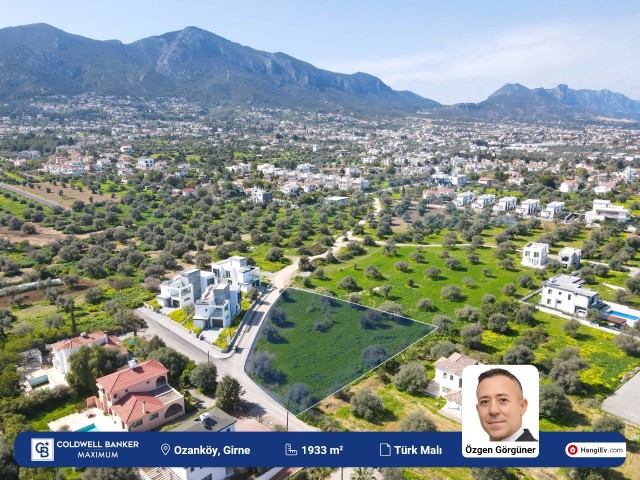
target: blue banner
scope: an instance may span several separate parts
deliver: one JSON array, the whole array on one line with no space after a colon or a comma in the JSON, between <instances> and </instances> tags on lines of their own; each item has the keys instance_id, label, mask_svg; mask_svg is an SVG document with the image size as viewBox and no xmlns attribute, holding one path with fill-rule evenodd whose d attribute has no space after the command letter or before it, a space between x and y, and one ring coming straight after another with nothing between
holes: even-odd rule
<instances>
[{"instance_id":1,"label":"blue banner","mask_svg":"<svg viewBox=\"0 0 640 480\"><path fill-rule=\"evenodd\" d=\"M477 467L503 466L534 467L614 467L623 464L626 456L626 441L619 433L568 432L541 432L539 442L513 442L508 445L487 443L482 447L463 445L460 432L281 432L185 433L163 432L133 433L27 432L19 434L15 442L15 455L17 463L25 467L196 467L213 466L244 467L259 466L351 467L358 466L383 467ZM534 448L538 457L525 459L519 455L525 455ZM494 458L497 453L504 458Z\"/></svg>"}]
</instances>

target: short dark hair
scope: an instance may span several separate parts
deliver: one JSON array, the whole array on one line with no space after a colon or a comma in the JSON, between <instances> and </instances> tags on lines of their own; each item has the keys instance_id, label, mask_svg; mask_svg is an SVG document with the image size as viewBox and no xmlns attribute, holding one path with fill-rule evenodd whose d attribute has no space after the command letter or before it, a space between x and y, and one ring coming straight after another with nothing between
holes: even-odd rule
<instances>
[{"instance_id":1,"label":"short dark hair","mask_svg":"<svg viewBox=\"0 0 640 480\"><path fill-rule=\"evenodd\" d=\"M493 368L488 370L481 373L478 378L478 385L485 379L497 376L504 376L514 381L517 385L522 395L523 395L523 389L521 384L518 378L514 374L507 370L502 368Z\"/></svg>"}]
</instances>

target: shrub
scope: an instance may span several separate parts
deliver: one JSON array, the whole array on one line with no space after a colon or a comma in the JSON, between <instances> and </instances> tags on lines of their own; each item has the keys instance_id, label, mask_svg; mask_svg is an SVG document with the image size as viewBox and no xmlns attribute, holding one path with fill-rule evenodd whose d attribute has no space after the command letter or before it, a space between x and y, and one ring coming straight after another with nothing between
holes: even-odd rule
<instances>
[{"instance_id":1,"label":"shrub","mask_svg":"<svg viewBox=\"0 0 640 480\"><path fill-rule=\"evenodd\" d=\"M428 383L426 376L426 371L424 365L419 362L411 362L401 366L397 374L393 378L394 385L400 390L405 390L412 395L426 390Z\"/></svg>"},{"instance_id":2,"label":"shrub","mask_svg":"<svg viewBox=\"0 0 640 480\"><path fill-rule=\"evenodd\" d=\"M216 383L217 375L217 369L215 365L211 363L200 363L189 373L189 379L192 385L207 393L211 393L215 392L217 381Z\"/></svg>"},{"instance_id":3,"label":"shrub","mask_svg":"<svg viewBox=\"0 0 640 480\"><path fill-rule=\"evenodd\" d=\"M516 291L516 287L511 283L507 283L502 287L501 292L506 296L510 297L515 295Z\"/></svg>"},{"instance_id":4,"label":"shrub","mask_svg":"<svg viewBox=\"0 0 640 480\"><path fill-rule=\"evenodd\" d=\"M364 270L364 275L370 278L375 279L379 279L383 278L383 276L380 270L374 265L367 265Z\"/></svg>"},{"instance_id":5,"label":"shrub","mask_svg":"<svg viewBox=\"0 0 640 480\"><path fill-rule=\"evenodd\" d=\"M375 310L367 310L360 319L360 324L363 329L372 329L376 328L381 325L382 319L382 314Z\"/></svg>"},{"instance_id":6,"label":"shrub","mask_svg":"<svg viewBox=\"0 0 640 480\"><path fill-rule=\"evenodd\" d=\"M355 291L360 289L356 281L353 277L349 276L345 277L343 277L339 282L337 286L341 289L349 291Z\"/></svg>"},{"instance_id":7,"label":"shrub","mask_svg":"<svg viewBox=\"0 0 640 480\"><path fill-rule=\"evenodd\" d=\"M488 318L487 323L487 327L491 330L498 333L506 333L509 329L508 318L504 315L500 313L495 313Z\"/></svg>"},{"instance_id":8,"label":"shrub","mask_svg":"<svg viewBox=\"0 0 640 480\"><path fill-rule=\"evenodd\" d=\"M413 411L406 415L400 423L398 428L402 431L411 432L417 432L438 431L435 423L431 417L422 411Z\"/></svg>"},{"instance_id":9,"label":"shrub","mask_svg":"<svg viewBox=\"0 0 640 480\"><path fill-rule=\"evenodd\" d=\"M450 355L459 351L455 344L450 341L442 341L444 342L439 342L431 347L430 352L432 358L436 360L442 357L449 357Z\"/></svg>"},{"instance_id":10,"label":"shrub","mask_svg":"<svg viewBox=\"0 0 640 480\"><path fill-rule=\"evenodd\" d=\"M371 369L375 367L385 361L389 354L388 350L384 347L376 344L377 345L372 345L365 348L362 351L361 357L364 363L367 368Z\"/></svg>"},{"instance_id":11,"label":"shrub","mask_svg":"<svg viewBox=\"0 0 640 480\"><path fill-rule=\"evenodd\" d=\"M418 300L417 305L418 310L425 311L430 311L432 307L432 300L429 298L422 298Z\"/></svg>"},{"instance_id":12,"label":"shrub","mask_svg":"<svg viewBox=\"0 0 640 480\"><path fill-rule=\"evenodd\" d=\"M625 426L624 422L617 418L609 415L598 418L593 424L593 430L599 432L618 432L624 435Z\"/></svg>"},{"instance_id":13,"label":"shrub","mask_svg":"<svg viewBox=\"0 0 640 480\"><path fill-rule=\"evenodd\" d=\"M559 418L567 416L572 410L571 402L565 394L563 388L555 384L542 384L540 388L540 414L549 418Z\"/></svg>"},{"instance_id":14,"label":"shrub","mask_svg":"<svg viewBox=\"0 0 640 480\"><path fill-rule=\"evenodd\" d=\"M460 260L456 258L447 258L444 263L446 267L450 269L451 270L458 270L462 268L462 264Z\"/></svg>"},{"instance_id":15,"label":"shrub","mask_svg":"<svg viewBox=\"0 0 640 480\"><path fill-rule=\"evenodd\" d=\"M394 268L399 271L405 273L409 271L409 264L405 261L398 261L394 263Z\"/></svg>"},{"instance_id":16,"label":"shrub","mask_svg":"<svg viewBox=\"0 0 640 480\"><path fill-rule=\"evenodd\" d=\"M441 272L440 268L434 267L430 267L424 271L424 275L433 280L435 280L440 276Z\"/></svg>"},{"instance_id":17,"label":"shrub","mask_svg":"<svg viewBox=\"0 0 640 480\"><path fill-rule=\"evenodd\" d=\"M575 319L567 319L564 324L563 326L563 330L566 334L572 338L576 338L578 336L578 332L580 325L581 325L579 321Z\"/></svg>"},{"instance_id":18,"label":"shrub","mask_svg":"<svg viewBox=\"0 0 640 480\"><path fill-rule=\"evenodd\" d=\"M504 355L504 363L508 365L527 365L532 363L534 358L534 352L528 347L524 345L516 345L511 349L506 351Z\"/></svg>"},{"instance_id":19,"label":"shrub","mask_svg":"<svg viewBox=\"0 0 640 480\"><path fill-rule=\"evenodd\" d=\"M477 348L481 345L482 341L482 334L483 330L481 325L478 323L474 323L476 324L467 325L463 327L460 333L463 340L464 345L470 348Z\"/></svg>"},{"instance_id":20,"label":"shrub","mask_svg":"<svg viewBox=\"0 0 640 480\"><path fill-rule=\"evenodd\" d=\"M453 322L451 318L447 316L443 315L436 315L433 320L433 324L437 327L439 331L446 335L452 332L453 326Z\"/></svg>"},{"instance_id":21,"label":"shrub","mask_svg":"<svg viewBox=\"0 0 640 480\"><path fill-rule=\"evenodd\" d=\"M372 420L384 409L382 401L379 396L378 396L369 389L361 389L353 395L350 401L350 408L353 414L357 417L363 418L368 421Z\"/></svg>"},{"instance_id":22,"label":"shrub","mask_svg":"<svg viewBox=\"0 0 640 480\"><path fill-rule=\"evenodd\" d=\"M441 289L441 296L445 299L451 301L460 301L462 298L462 291L459 286L453 285L447 285Z\"/></svg>"}]
</instances>

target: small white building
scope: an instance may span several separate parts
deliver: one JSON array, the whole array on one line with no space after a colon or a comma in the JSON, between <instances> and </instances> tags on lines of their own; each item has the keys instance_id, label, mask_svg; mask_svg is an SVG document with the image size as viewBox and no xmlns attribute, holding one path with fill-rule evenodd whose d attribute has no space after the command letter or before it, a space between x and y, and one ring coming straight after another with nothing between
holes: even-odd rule
<instances>
[{"instance_id":1,"label":"small white building","mask_svg":"<svg viewBox=\"0 0 640 480\"><path fill-rule=\"evenodd\" d=\"M208 286L204 291L201 298L195 303L195 307L193 321L194 327L202 329L216 327L227 328L231 326L231 321L240 311L240 294L237 286L232 286L227 283L216 283Z\"/></svg>"},{"instance_id":2,"label":"small white building","mask_svg":"<svg viewBox=\"0 0 640 480\"><path fill-rule=\"evenodd\" d=\"M621 206L612 205L610 200L597 199L593 201L592 211L587 212L585 215L586 224L591 224L597 221L605 221L622 223L627 222L630 218L630 211Z\"/></svg>"},{"instance_id":3,"label":"small white building","mask_svg":"<svg viewBox=\"0 0 640 480\"><path fill-rule=\"evenodd\" d=\"M584 280L572 275L561 274L555 276L548 280L543 282L542 295L540 305L545 307L552 308L573 315L580 317L585 317L589 308L598 308L602 305L597 292L582 287Z\"/></svg>"},{"instance_id":4,"label":"small white building","mask_svg":"<svg viewBox=\"0 0 640 480\"><path fill-rule=\"evenodd\" d=\"M136 164L136 168L142 170L148 170L153 168L155 163L153 159L151 158L146 157L142 157L137 160Z\"/></svg>"},{"instance_id":5,"label":"small white building","mask_svg":"<svg viewBox=\"0 0 640 480\"><path fill-rule=\"evenodd\" d=\"M472 192L464 192L457 194L454 202L457 207L462 208L466 206L467 205L471 205L474 200L474 193Z\"/></svg>"},{"instance_id":6,"label":"small white building","mask_svg":"<svg viewBox=\"0 0 640 480\"><path fill-rule=\"evenodd\" d=\"M473 209L480 210L484 209L485 207L492 206L495 202L495 198L496 198L494 194L480 194L473 203L472 206Z\"/></svg>"},{"instance_id":7,"label":"small white building","mask_svg":"<svg viewBox=\"0 0 640 480\"><path fill-rule=\"evenodd\" d=\"M562 182L562 183L559 188L559 190L563 193L574 193L578 191L579 187L579 183L574 179L567 179Z\"/></svg>"},{"instance_id":8,"label":"small white building","mask_svg":"<svg viewBox=\"0 0 640 480\"><path fill-rule=\"evenodd\" d=\"M194 285L184 276L181 274L172 278L171 280L163 281L160 286L160 293L157 297L158 302L162 307L179 308L183 308L194 303Z\"/></svg>"},{"instance_id":9,"label":"small white building","mask_svg":"<svg viewBox=\"0 0 640 480\"><path fill-rule=\"evenodd\" d=\"M215 277L215 283L228 283L239 288L244 293L249 293L253 288L257 288L261 285L260 276L260 268L255 266L248 265L247 258L240 256L232 256L227 259L214 263L213 262L211 271Z\"/></svg>"},{"instance_id":10,"label":"small white building","mask_svg":"<svg viewBox=\"0 0 640 480\"><path fill-rule=\"evenodd\" d=\"M558 255L558 260L564 268L572 267L577 270L580 266L581 256L581 249L577 249L569 247L565 247L561 249Z\"/></svg>"},{"instance_id":11,"label":"small white building","mask_svg":"<svg viewBox=\"0 0 640 480\"><path fill-rule=\"evenodd\" d=\"M511 211L516 209L518 199L515 197L508 196L510 197L503 197L498 200L497 205L493 206L494 211L502 212L506 212Z\"/></svg>"},{"instance_id":12,"label":"small white building","mask_svg":"<svg viewBox=\"0 0 640 480\"><path fill-rule=\"evenodd\" d=\"M264 190L260 188L255 187L251 189L250 199L254 203L265 204L271 202L273 198L272 193Z\"/></svg>"},{"instance_id":13,"label":"small white building","mask_svg":"<svg viewBox=\"0 0 640 480\"><path fill-rule=\"evenodd\" d=\"M540 210L540 201L537 199L526 199L515 209L519 214L523 216L534 215Z\"/></svg>"},{"instance_id":14,"label":"small white building","mask_svg":"<svg viewBox=\"0 0 640 480\"><path fill-rule=\"evenodd\" d=\"M480 364L476 359L456 352L450 355L448 358L444 357L439 358L435 363L435 374L434 381L438 383L439 387L438 395L442 397L446 395L448 396L462 389L462 375L463 369L467 366Z\"/></svg>"},{"instance_id":15,"label":"small white building","mask_svg":"<svg viewBox=\"0 0 640 480\"><path fill-rule=\"evenodd\" d=\"M465 186L468 182L468 180L467 175L463 174L458 174L456 175L452 175L450 178L451 184L455 186L461 187Z\"/></svg>"},{"instance_id":16,"label":"small white building","mask_svg":"<svg viewBox=\"0 0 640 480\"><path fill-rule=\"evenodd\" d=\"M552 220L557 217L563 215L565 208L565 202L557 201L552 201L547 204L540 214L540 217L545 219Z\"/></svg>"},{"instance_id":17,"label":"small white building","mask_svg":"<svg viewBox=\"0 0 640 480\"><path fill-rule=\"evenodd\" d=\"M545 243L529 242L523 248L523 255L521 264L526 267L539 268L543 268L548 263L549 245Z\"/></svg>"}]
</instances>

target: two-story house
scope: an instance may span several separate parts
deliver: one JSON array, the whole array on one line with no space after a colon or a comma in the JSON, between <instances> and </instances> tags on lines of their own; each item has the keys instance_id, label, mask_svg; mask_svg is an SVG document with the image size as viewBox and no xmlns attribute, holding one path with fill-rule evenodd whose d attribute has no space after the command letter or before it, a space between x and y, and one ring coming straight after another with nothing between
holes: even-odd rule
<instances>
[{"instance_id":1,"label":"two-story house","mask_svg":"<svg viewBox=\"0 0 640 480\"><path fill-rule=\"evenodd\" d=\"M108 375L96 379L98 395L87 400L87 406L96 406L112 418L115 424L120 426L123 431L148 431L159 427L173 420L184 413L184 396L169 385L167 379L168 369L156 360L148 360L138 365L135 360L130 360L128 367Z\"/></svg>"},{"instance_id":2,"label":"two-story house","mask_svg":"<svg viewBox=\"0 0 640 480\"><path fill-rule=\"evenodd\" d=\"M511 211L516 209L517 203L517 197L503 197L498 200L497 204L493 207L494 211L501 212L506 212Z\"/></svg>"},{"instance_id":3,"label":"two-story house","mask_svg":"<svg viewBox=\"0 0 640 480\"><path fill-rule=\"evenodd\" d=\"M90 333L83 332L77 337L67 339L48 345L48 348L51 350L52 364L60 373L65 374L70 371L69 359L71 355L84 346L98 345L107 348L115 348L126 354L127 350L123 346L120 338L114 335L110 336L105 331L98 331Z\"/></svg>"},{"instance_id":4,"label":"two-story house","mask_svg":"<svg viewBox=\"0 0 640 480\"><path fill-rule=\"evenodd\" d=\"M585 213L585 220L587 224L591 224L597 221L605 221L622 223L627 222L630 218L630 211L621 206L613 205L610 200L597 199L593 201L592 210Z\"/></svg>"},{"instance_id":5,"label":"two-story house","mask_svg":"<svg viewBox=\"0 0 640 480\"><path fill-rule=\"evenodd\" d=\"M545 207L540 213L540 217L545 219L552 220L559 216L563 215L565 208L565 202L557 201L553 201L548 203Z\"/></svg>"},{"instance_id":6,"label":"two-story house","mask_svg":"<svg viewBox=\"0 0 640 480\"><path fill-rule=\"evenodd\" d=\"M472 204L472 208L476 210L481 210L488 206L492 206L495 202L495 198L496 198L494 194L480 194Z\"/></svg>"},{"instance_id":7,"label":"two-story house","mask_svg":"<svg viewBox=\"0 0 640 480\"><path fill-rule=\"evenodd\" d=\"M519 214L523 216L534 215L540 210L540 203L538 199L526 199L515 209Z\"/></svg>"},{"instance_id":8,"label":"two-story house","mask_svg":"<svg viewBox=\"0 0 640 480\"><path fill-rule=\"evenodd\" d=\"M231 324L231 320L240 312L240 307L239 303L240 299L237 290L230 292L231 285L227 283L216 283L208 286L200 299L196 301L193 320L194 327L203 329L207 328L218 327L228 328Z\"/></svg>"},{"instance_id":9,"label":"two-story house","mask_svg":"<svg viewBox=\"0 0 640 480\"><path fill-rule=\"evenodd\" d=\"M565 247L561 249L558 255L558 260L562 265L566 269L572 267L577 270L580 266L581 256L581 249L577 249L569 247Z\"/></svg>"},{"instance_id":10,"label":"two-story house","mask_svg":"<svg viewBox=\"0 0 640 480\"><path fill-rule=\"evenodd\" d=\"M580 317L585 317L589 308L600 308L602 303L597 292L581 287L585 281L576 276L562 274L554 276L550 279L543 282L542 295L540 306L549 307L573 315Z\"/></svg>"},{"instance_id":11,"label":"two-story house","mask_svg":"<svg viewBox=\"0 0 640 480\"><path fill-rule=\"evenodd\" d=\"M549 245L545 243L529 242L523 247L522 265L524 266L536 268L544 268L548 262Z\"/></svg>"},{"instance_id":12,"label":"two-story house","mask_svg":"<svg viewBox=\"0 0 640 480\"><path fill-rule=\"evenodd\" d=\"M455 200L454 201L455 205L460 208L464 208L467 205L471 205L474 199L474 193L472 192L462 192L457 195Z\"/></svg>"},{"instance_id":13,"label":"two-story house","mask_svg":"<svg viewBox=\"0 0 640 480\"><path fill-rule=\"evenodd\" d=\"M253 203L266 204L273 200L273 193L259 188L255 187L251 189L250 198Z\"/></svg>"},{"instance_id":14,"label":"two-story house","mask_svg":"<svg viewBox=\"0 0 640 480\"><path fill-rule=\"evenodd\" d=\"M447 357L440 357L435 363L435 375L434 380L439 386L438 396L446 398L448 408L461 409L462 373L465 366L481 364L476 359L456 352Z\"/></svg>"}]
</instances>

